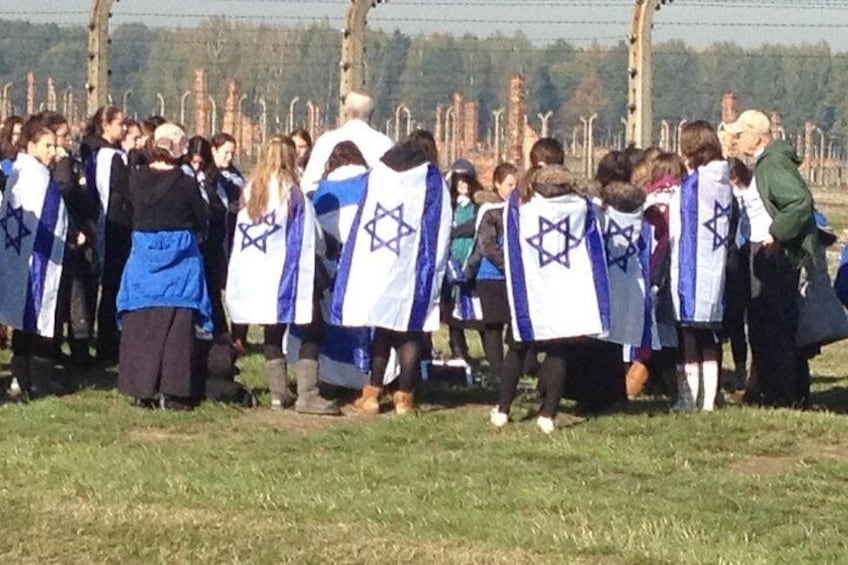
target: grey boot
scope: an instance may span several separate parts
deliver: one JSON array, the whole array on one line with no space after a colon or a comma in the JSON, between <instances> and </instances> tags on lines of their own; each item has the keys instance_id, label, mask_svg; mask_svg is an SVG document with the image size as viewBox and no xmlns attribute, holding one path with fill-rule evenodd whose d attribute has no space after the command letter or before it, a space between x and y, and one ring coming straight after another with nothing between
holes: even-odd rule
<instances>
[{"instance_id":1,"label":"grey boot","mask_svg":"<svg viewBox=\"0 0 848 565\"><path fill-rule=\"evenodd\" d=\"M342 412L335 401L324 399L320 394L318 386L318 362L314 360L302 359L297 361L295 369L297 380L297 400L294 408L298 413L316 415L328 415L337 416Z\"/></svg>"},{"instance_id":2,"label":"grey boot","mask_svg":"<svg viewBox=\"0 0 848 565\"><path fill-rule=\"evenodd\" d=\"M265 360L265 372L271 395L271 406L272 410L281 410L290 406L295 403L296 398L287 387L287 364L285 359Z\"/></svg>"},{"instance_id":3,"label":"grey boot","mask_svg":"<svg viewBox=\"0 0 848 565\"><path fill-rule=\"evenodd\" d=\"M10 365L12 381L10 384L10 393L12 397L19 396L26 396L31 386L31 381L30 356L14 355L11 359Z\"/></svg>"},{"instance_id":4,"label":"grey boot","mask_svg":"<svg viewBox=\"0 0 848 565\"><path fill-rule=\"evenodd\" d=\"M30 396L35 398L47 396L64 394L68 390L58 381L54 366L54 361L50 358L32 356L30 359L31 383L30 390Z\"/></svg>"}]
</instances>

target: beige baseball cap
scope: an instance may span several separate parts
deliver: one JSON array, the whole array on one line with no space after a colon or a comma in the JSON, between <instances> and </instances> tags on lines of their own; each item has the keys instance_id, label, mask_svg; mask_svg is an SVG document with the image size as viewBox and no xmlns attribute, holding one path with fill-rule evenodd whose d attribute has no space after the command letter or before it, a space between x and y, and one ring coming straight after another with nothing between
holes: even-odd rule
<instances>
[{"instance_id":1,"label":"beige baseball cap","mask_svg":"<svg viewBox=\"0 0 848 565\"><path fill-rule=\"evenodd\" d=\"M724 130L733 135L737 135L747 131L753 132L759 135L768 135L771 130L771 123L768 117L764 113L757 110L747 110L741 114L735 122L725 125Z\"/></svg>"}]
</instances>

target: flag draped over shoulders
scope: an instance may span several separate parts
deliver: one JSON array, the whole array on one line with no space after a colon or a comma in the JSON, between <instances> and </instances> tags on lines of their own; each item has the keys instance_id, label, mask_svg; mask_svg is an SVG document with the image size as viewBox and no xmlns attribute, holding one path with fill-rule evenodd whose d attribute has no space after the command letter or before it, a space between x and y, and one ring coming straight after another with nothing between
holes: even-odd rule
<instances>
[{"instance_id":1,"label":"flag draped over shoulders","mask_svg":"<svg viewBox=\"0 0 848 565\"><path fill-rule=\"evenodd\" d=\"M370 172L367 188L341 259L335 285L332 309L332 323L350 327L379 327L397 331L436 331L439 321L438 303L448 255L451 220L450 197L442 175L434 165L424 164L406 171L398 172L381 163Z\"/></svg>"},{"instance_id":2,"label":"flag draped over shoulders","mask_svg":"<svg viewBox=\"0 0 848 565\"><path fill-rule=\"evenodd\" d=\"M277 208L268 210L257 220L250 219L246 208L238 212L232 252L229 263L226 291L226 304L233 322L244 324L308 324L312 319L315 266L316 227L313 207L297 187L292 187L287 201L283 201Z\"/></svg>"},{"instance_id":3,"label":"flag draped over shoulders","mask_svg":"<svg viewBox=\"0 0 848 565\"><path fill-rule=\"evenodd\" d=\"M656 333L652 295L650 288L650 257L652 233L648 224L644 222L642 208L629 214L607 206L602 212L604 242L610 289L610 329L606 340L623 345L660 348Z\"/></svg>"},{"instance_id":4,"label":"flag draped over shoulders","mask_svg":"<svg viewBox=\"0 0 848 565\"><path fill-rule=\"evenodd\" d=\"M675 319L682 324L706 325L720 324L723 318L724 302L725 270L727 251L734 238L730 230L733 211L733 194L729 179L729 168L726 161L715 161L698 169L685 179L680 188L671 199L669 209L669 224L671 263L670 278Z\"/></svg>"},{"instance_id":5,"label":"flag draped over shoulders","mask_svg":"<svg viewBox=\"0 0 848 565\"><path fill-rule=\"evenodd\" d=\"M521 203L516 191L511 196L505 211L505 257L508 292L514 337L517 341L530 342L585 336L604 337L609 332L610 318L609 287L603 245L592 204L582 196L571 194L547 198L535 194L527 203Z\"/></svg>"},{"instance_id":6,"label":"flag draped over shoulders","mask_svg":"<svg viewBox=\"0 0 848 565\"><path fill-rule=\"evenodd\" d=\"M61 276L67 230L67 214L59 187L51 178L49 170L30 155L20 154L17 159L0 208L0 230L3 240L0 250L0 321L17 329L47 337L53 337L57 297Z\"/></svg>"}]
</instances>

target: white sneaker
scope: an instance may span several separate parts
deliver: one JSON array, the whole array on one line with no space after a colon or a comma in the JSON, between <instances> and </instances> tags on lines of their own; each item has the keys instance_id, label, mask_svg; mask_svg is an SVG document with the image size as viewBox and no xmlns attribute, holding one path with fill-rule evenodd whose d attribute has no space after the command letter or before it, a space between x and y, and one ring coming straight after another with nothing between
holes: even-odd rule
<instances>
[{"instance_id":1,"label":"white sneaker","mask_svg":"<svg viewBox=\"0 0 848 565\"><path fill-rule=\"evenodd\" d=\"M501 412L498 407L494 407L490 413L490 423L497 428L503 427L509 422L509 418L508 414Z\"/></svg>"},{"instance_id":2,"label":"white sneaker","mask_svg":"<svg viewBox=\"0 0 848 565\"><path fill-rule=\"evenodd\" d=\"M537 426L542 432L546 434L550 434L555 431L556 427L556 421L552 418L545 417L543 416L539 416L536 422Z\"/></svg>"}]
</instances>

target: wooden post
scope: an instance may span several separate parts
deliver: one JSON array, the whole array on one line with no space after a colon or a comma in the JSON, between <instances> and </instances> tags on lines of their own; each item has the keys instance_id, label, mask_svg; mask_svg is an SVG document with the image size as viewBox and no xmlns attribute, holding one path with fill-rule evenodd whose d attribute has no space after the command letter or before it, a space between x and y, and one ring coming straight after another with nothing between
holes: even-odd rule
<instances>
[{"instance_id":1,"label":"wooden post","mask_svg":"<svg viewBox=\"0 0 848 565\"><path fill-rule=\"evenodd\" d=\"M652 130L652 46L651 34L653 22L653 14L660 4L664 4L666 0L636 0L629 39L628 100L628 118L626 143L642 147L651 146Z\"/></svg>"},{"instance_id":2,"label":"wooden post","mask_svg":"<svg viewBox=\"0 0 848 565\"><path fill-rule=\"evenodd\" d=\"M26 76L27 89L26 94L26 111L27 115L32 115L37 112L36 89L36 78L34 73L30 71Z\"/></svg>"},{"instance_id":3,"label":"wooden post","mask_svg":"<svg viewBox=\"0 0 848 565\"><path fill-rule=\"evenodd\" d=\"M92 0L88 39L88 68L86 89L88 93L87 100L87 115L93 115L98 108L108 103L109 81L110 70L109 65L109 26L108 22L111 12L113 0Z\"/></svg>"},{"instance_id":4,"label":"wooden post","mask_svg":"<svg viewBox=\"0 0 848 565\"><path fill-rule=\"evenodd\" d=\"M340 96L339 125L343 124L345 120L343 104L344 98L349 92L358 88L364 88L367 83L365 68L365 37L367 26L367 14L370 9L384 0L349 0L350 4L347 15L346 24L343 30L342 48L340 66Z\"/></svg>"},{"instance_id":5,"label":"wooden post","mask_svg":"<svg viewBox=\"0 0 848 565\"><path fill-rule=\"evenodd\" d=\"M524 130L526 114L526 77L522 74L516 74L511 76L507 93L506 126L506 158L520 169L524 167Z\"/></svg>"},{"instance_id":6,"label":"wooden post","mask_svg":"<svg viewBox=\"0 0 848 565\"><path fill-rule=\"evenodd\" d=\"M202 136L213 135L217 132L209 130L209 108L208 75L205 69L199 69L195 71L194 94L194 111L195 115L194 120L194 129L197 134Z\"/></svg>"}]
</instances>

